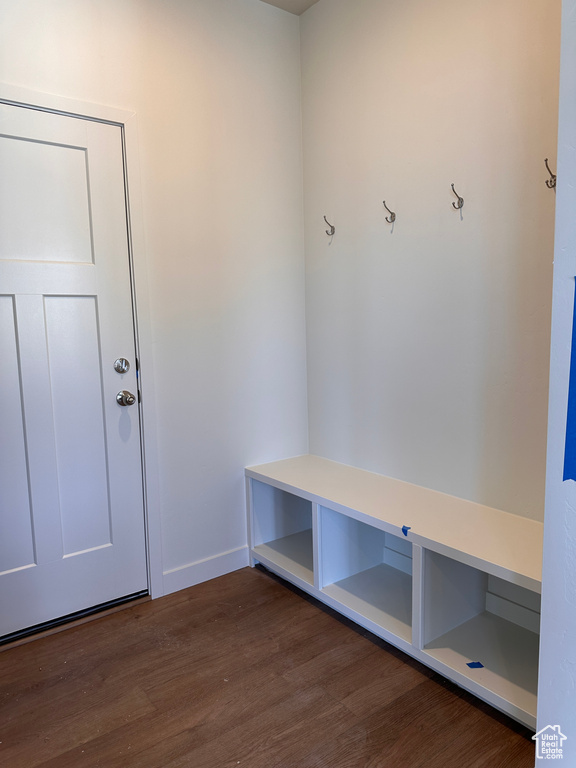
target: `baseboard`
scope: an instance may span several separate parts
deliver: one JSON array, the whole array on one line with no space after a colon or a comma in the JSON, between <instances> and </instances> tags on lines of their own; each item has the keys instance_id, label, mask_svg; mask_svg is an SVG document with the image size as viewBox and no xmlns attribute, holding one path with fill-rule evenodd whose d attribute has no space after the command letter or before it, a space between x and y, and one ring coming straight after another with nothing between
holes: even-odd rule
<instances>
[{"instance_id":1,"label":"baseboard","mask_svg":"<svg viewBox=\"0 0 576 768\"><path fill-rule=\"evenodd\" d=\"M171 570L164 572L163 577L164 596L195 585L240 569L249 565L249 555L248 548L246 546Z\"/></svg>"}]
</instances>

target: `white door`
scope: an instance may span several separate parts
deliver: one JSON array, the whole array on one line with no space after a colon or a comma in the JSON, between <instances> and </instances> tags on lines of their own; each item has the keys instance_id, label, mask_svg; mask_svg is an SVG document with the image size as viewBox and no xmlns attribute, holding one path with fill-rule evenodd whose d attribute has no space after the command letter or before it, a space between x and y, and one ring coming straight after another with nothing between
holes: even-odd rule
<instances>
[{"instance_id":1,"label":"white door","mask_svg":"<svg viewBox=\"0 0 576 768\"><path fill-rule=\"evenodd\" d=\"M7 634L147 589L139 414L139 403L123 406L117 403L116 394L124 389L137 396L137 377L129 261L121 126L0 103L0 637ZM130 361L129 372L118 374L113 365L120 357Z\"/></svg>"}]
</instances>

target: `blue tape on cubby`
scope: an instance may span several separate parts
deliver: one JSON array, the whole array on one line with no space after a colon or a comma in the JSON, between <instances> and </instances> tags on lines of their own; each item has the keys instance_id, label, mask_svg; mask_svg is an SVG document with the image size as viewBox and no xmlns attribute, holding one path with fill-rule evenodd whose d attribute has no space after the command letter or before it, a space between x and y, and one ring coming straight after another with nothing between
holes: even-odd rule
<instances>
[{"instance_id":1,"label":"blue tape on cubby","mask_svg":"<svg viewBox=\"0 0 576 768\"><path fill-rule=\"evenodd\" d=\"M404 525L402 528L402 532L407 538L408 532L411 528L412 527Z\"/></svg>"},{"instance_id":2,"label":"blue tape on cubby","mask_svg":"<svg viewBox=\"0 0 576 768\"><path fill-rule=\"evenodd\" d=\"M476 669L483 668L484 666L482 663L478 662L470 662L466 664L468 665L467 666L472 669Z\"/></svg>"},{"instance_id":3,"label":"blue tape on cubby","mask_svg":"<svg viewBox=\"0 0 576 768\"><path fill-rule=\"evenodd\" d=\"M564 465L563 480L576 480L576 299L574 305L574 312L572 333L568 399Z\"/></svg>"}]
</instances>

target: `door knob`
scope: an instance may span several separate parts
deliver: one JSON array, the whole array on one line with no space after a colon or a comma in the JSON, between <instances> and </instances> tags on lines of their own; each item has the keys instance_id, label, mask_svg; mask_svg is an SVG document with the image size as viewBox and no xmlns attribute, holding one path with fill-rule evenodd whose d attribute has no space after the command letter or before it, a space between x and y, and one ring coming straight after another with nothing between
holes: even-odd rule
<instances>
[{"instance_id":1,"label":"door knob","mask_svg":"<svg viewBox=\"0 0 576 768\"><path fill-rule=\"evenodd\" d=\"M133 405L136 401L135 395L130 392L126 390L121 390L123 391L118 392L116 396L116 400L119 405L124 406L129 406Z\"/></svg>"}]
</instances>

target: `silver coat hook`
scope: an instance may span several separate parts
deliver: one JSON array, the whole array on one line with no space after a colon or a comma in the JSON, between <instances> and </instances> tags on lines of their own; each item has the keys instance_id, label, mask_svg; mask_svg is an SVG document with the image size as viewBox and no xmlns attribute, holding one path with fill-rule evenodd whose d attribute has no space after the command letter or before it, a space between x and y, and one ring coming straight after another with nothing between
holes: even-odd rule
<instances>
[{"instance_id":1,"label":"silver coat hook","mask_svg":"<svg viewBox=\"0 0 576 768\"><path fill-rule=\"evenodd\" d=\"M548 162L548 158L545 159L545 164L551 178L550 179L545 181L546 186L551 189L555 188L556 184L557 176L553 174L549 166Z\"/></svg>"},{"instance_id":2,"label":"silver coat hook","mask_svg":"<svg viewBox=\"0 0 576 768\"><path fill-rule=\"evenodd\" d=\"M390 210L386 204L383 200L383 204L386 209L390 215L389 217L386 217L386 221L391 224L396 220L396 213Z\"/></svg>"},{"instance_id":3,"label":"silver coat hook","mask_svg":"<svg viewBox=\"0 0 576 768\"><path fill-rule=\"evenodd\" d=\"M458 199L457 203L453 202L452 204L454 208L454 209L458 210L462 208L464 204L464 199L460 196L459 196L454 187L454 184L451 184L451 186L452 190L457 197Z\"/></svg>"},{"instance_id":4,"label":"silver coat hook","mask_svg":"<svg viewBox=\"0 0 576 768\"><path fill-rule=\"evenodd\" d=\"M326 234L331 237L335 234L335 227L329 223L326 217L327 216L324 216L324 220L330 229L326 230Z\"/></svg>"}]
</instances>

